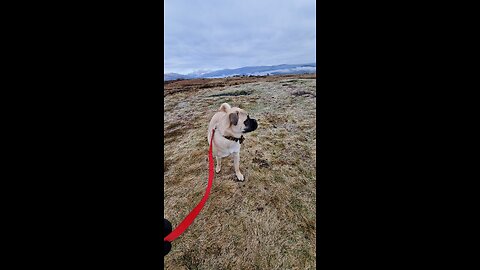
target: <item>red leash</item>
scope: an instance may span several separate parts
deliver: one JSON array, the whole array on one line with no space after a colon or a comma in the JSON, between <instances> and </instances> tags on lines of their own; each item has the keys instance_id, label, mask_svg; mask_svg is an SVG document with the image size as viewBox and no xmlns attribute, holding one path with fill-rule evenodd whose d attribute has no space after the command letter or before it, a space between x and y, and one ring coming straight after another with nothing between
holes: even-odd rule
<instances>
[{"instance_id":1,"label":"red leash","mask_svg":"<svg viewBox=\"0 0 480 270\"><path fill-rule=\"evenodd\" d=\"M213 167L214 167L212 151L213 140L215 129L213 129L211 138L210 143L208 159L209 157L209 177L205 195L195 208L191 211L183 221L179 224L177 228L164 238L164 241L171 242L183 233L192 223L202 209L209 196L214 176L214 171Z\"/></svg>"}]
</instances>

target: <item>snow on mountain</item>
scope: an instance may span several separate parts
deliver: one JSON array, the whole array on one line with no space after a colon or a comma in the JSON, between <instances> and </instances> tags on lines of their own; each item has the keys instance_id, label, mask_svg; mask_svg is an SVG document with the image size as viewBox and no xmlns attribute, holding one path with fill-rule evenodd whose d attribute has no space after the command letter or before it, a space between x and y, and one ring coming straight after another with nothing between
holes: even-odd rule
<instances>
[{"instance_id":1,"label":"snow on mountain","mask_svg":"<svg viewBox=\"0 0 480 270\"><path fill-rule=\"evenodd\" d=\"M293 74L316 73L316 63L309 63L311 64L291 65L286 65L286 64L271 66L257 66L245 67L234 69L226 69L214 71L197 71L186 75L174 73L170 73L164 74L164 81L180 79L205 78L219 78L235 76L250 76L248 75L257 76L273 75L288 74Z\"/></svg>"}]
</instances>

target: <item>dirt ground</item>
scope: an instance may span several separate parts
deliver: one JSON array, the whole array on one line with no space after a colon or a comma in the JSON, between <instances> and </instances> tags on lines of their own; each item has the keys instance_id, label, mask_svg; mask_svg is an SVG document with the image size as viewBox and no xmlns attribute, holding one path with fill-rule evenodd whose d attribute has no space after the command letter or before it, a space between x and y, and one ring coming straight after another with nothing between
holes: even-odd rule
<instances>
[{"instance_id":1,"label":"dirt ground","mask_svg":"<svg viewBox=\"0 0 480 270\"><path fill-rule=\"evenodd\" d=\"M173 244L172 250L165 258L165 269L315 269L316 215L315 209L316 191L316 75L300 75L191 80L167 82L164 86L164 202L165 208L164 217L171 221L174 229L203 197L208 179L208 152L207 131L209 120L224 102L247 110L252 118L257 119L259 126L256 131L246 134L242 145L240 168L245 177L244 183L236 181L232 157L223 158L221 171L215 177L209 199L193 224Z\"/></svg>"}]
</instances>

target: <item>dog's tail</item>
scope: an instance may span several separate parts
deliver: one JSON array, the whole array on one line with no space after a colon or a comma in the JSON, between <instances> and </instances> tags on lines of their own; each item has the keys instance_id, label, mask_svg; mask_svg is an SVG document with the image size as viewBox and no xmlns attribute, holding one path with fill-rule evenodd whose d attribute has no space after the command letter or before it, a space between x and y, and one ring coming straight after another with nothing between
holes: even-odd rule
<instances>
[{"instance_id":1,"label":"dog's tail","mask_svg":"<svg viewBox=\"0 0 480 270\"><path fill-rule=\"evenodd\" d=\"M226 111L231 109L231 106L227 103L223 103L219 109L219 111L228 112Z\"/></svg>"}]
</instances>

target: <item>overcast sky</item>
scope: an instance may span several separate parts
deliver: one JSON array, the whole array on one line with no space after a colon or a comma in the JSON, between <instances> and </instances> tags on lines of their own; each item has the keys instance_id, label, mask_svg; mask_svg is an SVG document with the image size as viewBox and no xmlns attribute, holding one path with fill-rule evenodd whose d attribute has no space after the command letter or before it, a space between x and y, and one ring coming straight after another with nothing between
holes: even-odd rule
<instances>
[{"instance_id":1,"label":"overcast sky","mask_svg":"<svg viewBox=\"0 0 480 270\"><path fill-rule=\"evenodd\" d=\"M165 73L175 72L184 74L200 70L215 70L229 68L237 68L247 66L316 63L316 23L315 0L164 0L164 63Z\"/></svg>"}]
</instances>

